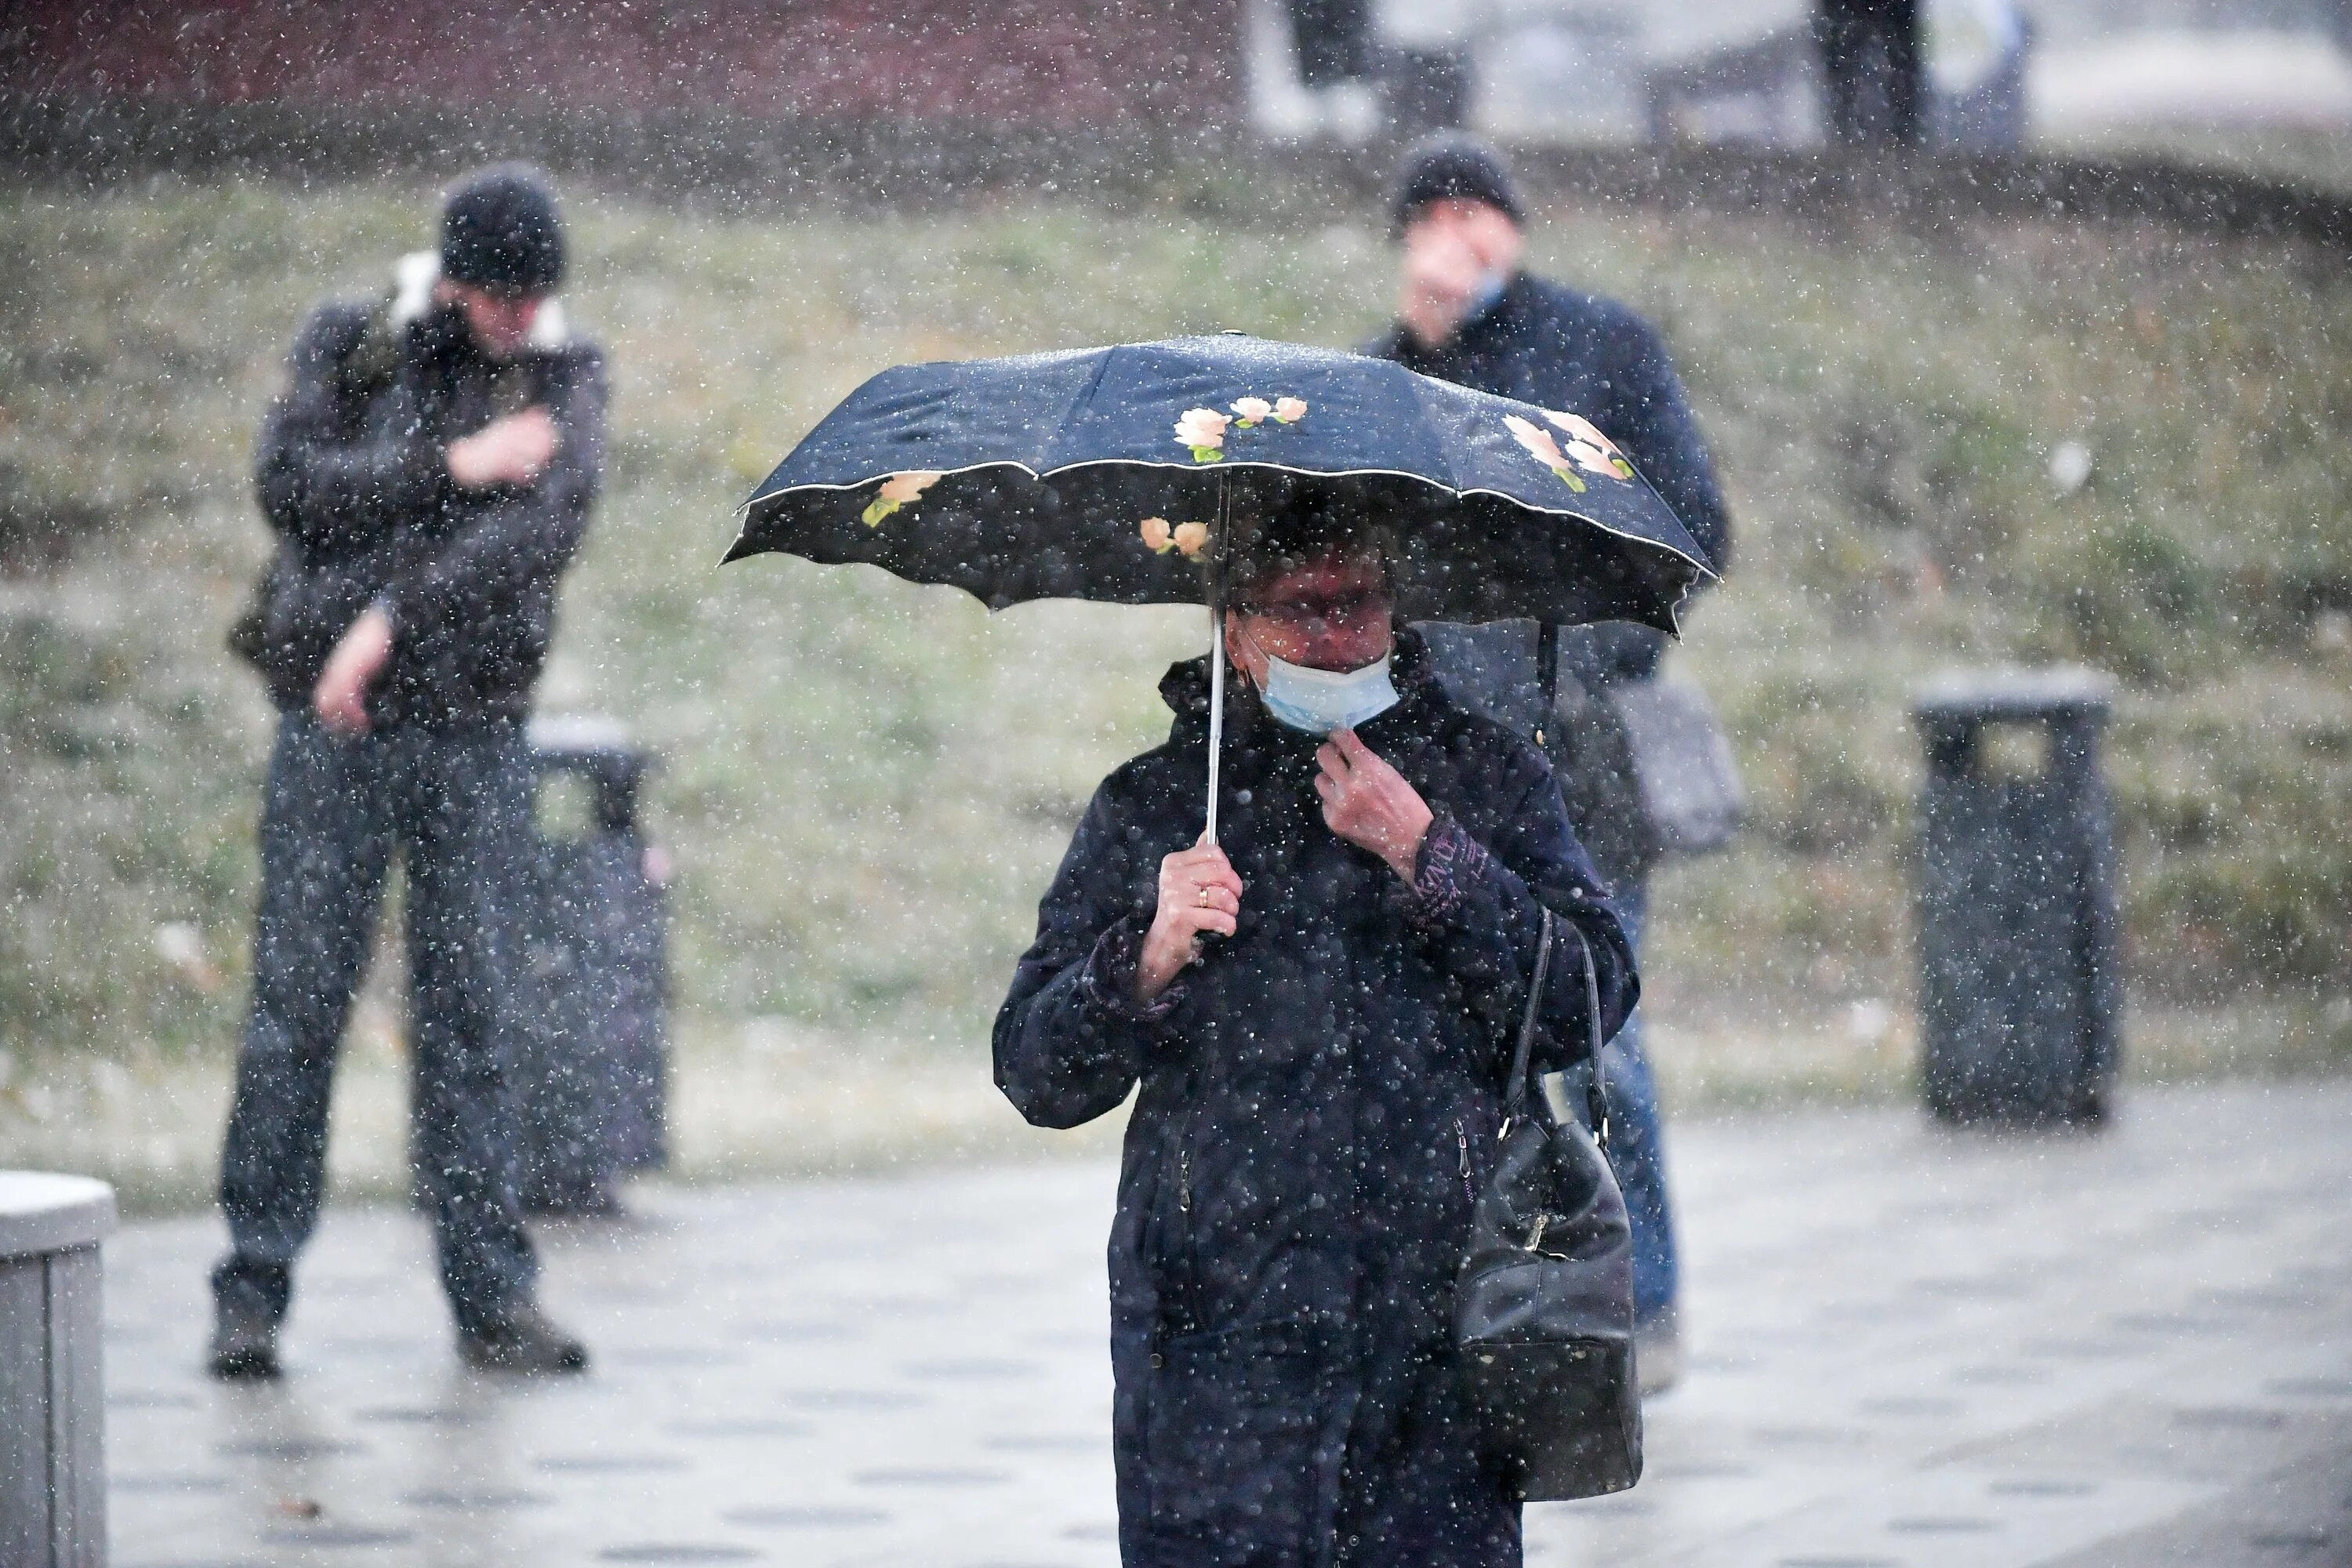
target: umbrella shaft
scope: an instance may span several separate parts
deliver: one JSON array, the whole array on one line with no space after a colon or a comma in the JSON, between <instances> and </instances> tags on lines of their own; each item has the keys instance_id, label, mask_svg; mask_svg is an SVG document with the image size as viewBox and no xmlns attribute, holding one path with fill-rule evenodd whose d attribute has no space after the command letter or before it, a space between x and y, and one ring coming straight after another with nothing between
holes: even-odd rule
<instances>
[{"instance_id":1,"label":"umbrella shaft","mask_svg":"<svg viewBox=\"0 0 2352 1568\"><path fill-rule=\"evenodd\" d=\"M1211 705L1208 747L1208 791L1205 836L1210 843L1217 842L1222 747L1224 642L1222 633L1222 607L1213 601L1219 596L1213 594L1211 611L1212 651L1211 683Z\"/></svg>"},{"instance_id":2,"label":"umbrella shaft","mask_svg":"<svg viewBox=\"0 0 2352 1568\"><path fill-rule=\"evenodd\" d=\"M1229 478L1222 473L1217 476L1217 514L1211 543L1208 599L1210 610L1212 655L1210 717L1208 741L1208 789L1204 838L1211 844L1217 843L1223 714L1225 644L1223 636L1224 592L1232 546L1232 512Z\"/></svg>"}]
</instances>

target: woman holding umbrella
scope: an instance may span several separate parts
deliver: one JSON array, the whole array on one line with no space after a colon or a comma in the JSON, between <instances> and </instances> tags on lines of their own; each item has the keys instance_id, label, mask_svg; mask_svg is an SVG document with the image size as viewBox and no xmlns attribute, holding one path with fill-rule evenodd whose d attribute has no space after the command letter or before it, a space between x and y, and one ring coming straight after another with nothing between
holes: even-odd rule
<instances>
[{"instance_id":1,"label":"woman holding umbrella","mask_svg":"<svg viewBox=\"0 0 2352 1568\"><path fill-rule=\"evenodd\" d=\"M1337 509L1302 504L1269 519L1234 559L1223 636L1230 664L1221 843L1202 839L1208 659L1175 666L1161 687L1177 717L1170 739L1104 781L1065 857L994 1031L998 1083L1032 1122L1066 1128L1108 1112L1141 1084L1129 1128L1110 1253L1121 1551L1127 1563L1503 1565L1520 1562L1518 1508L1502 1478L1483 1467L1453 1352L1449 1315L1475 1191L1496 1139L1512 1033L1526 1004L1543 907L1581 929L1592 955L1605 1031L1615 1029L1638 991L1628 949L1539 753L1503 728L1453 705L1423 672L1416 638L1398 627L1377 533ZM1539 1005L1546 1068L1589 1053L1580 959L1555 967Z\"/></svg>"},{"instance_id":2,"label":"woman holding umbrella","mask_svg":"<svg viewBox=\"0 0 2352 1568\"><path fill-rule=\"evenodd\" d=\"M1481 1457L1505 1344L1481 1354L1474 1412L1461 1287L1499 1215L1529 1124L1504 1120L1528 1075L1587 1058L1623 1019L1639 991L1628 947L1539 751L1453 703L1430 677L1409 620L1634 620L1672 631L1678 604L1707 569L1697 545L1607 436L1580 417L1434 381L1383 361L1232 334L886 370L829 414L752 495L731 559L773 551L963 588L995 608L1055 596L1141 604L1210 600L1212 647L1161 681L1176 720L1167 742L1116 770L1098 789L1062 863L993 1033L997 1082L1032 1122L1068 1128L1135 1100L1109 1254L1122 1554L1128 1564L1495 1568L1520 1561L1518 1481ZM1630 1276L1600 1289L1598 1310L1630 1335ZM1504 1249L1538 1268L1549 1208ZM1622 1465L1601 1490L1638 1476L1638 1433L1625 1430Z\"/></svg>"}]
</instances>

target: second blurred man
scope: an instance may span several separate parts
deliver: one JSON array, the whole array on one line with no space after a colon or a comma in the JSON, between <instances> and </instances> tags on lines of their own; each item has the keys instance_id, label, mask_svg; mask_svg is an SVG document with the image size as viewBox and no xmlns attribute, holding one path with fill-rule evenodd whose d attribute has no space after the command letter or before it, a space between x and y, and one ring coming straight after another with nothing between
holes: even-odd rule
<instances>
[{"instance_id":1,"label":"second blurred man","mask_svg":"<svg viewBox=\"0 0 2352 1568\"><path fill-rule=\"evenodd\" d=\"M1433 136L1408 150L1397 171L1390 213L1403 260L1396 324L1366 351L1433 377L1587 417L1620 444L1721 570L1728 554L1728 524L1708 454L1659 334L1625 305L1534 277L1521 267L1526 206L1502 154L1472 137ZM1465 700L1545 732L1575 829L1614 889L1629 936L1638 944L1657 842L1646 825L1624 737L1606 726L1564 724L1540 710L1538 666L1522 631L1433 627L1430 644L1441 679ZM1654 1390L1673 1382L1678 1369L1677 1268L1654 1089L1636 1014L1602 1056L1620 1136L1619 1162L1633 1226L1643 1382ZM1604 713L1612 685L1655 679L1665 643L1663 634L1626 623L1558 629L1561 707Z\"/></svg>"}]
</instances>

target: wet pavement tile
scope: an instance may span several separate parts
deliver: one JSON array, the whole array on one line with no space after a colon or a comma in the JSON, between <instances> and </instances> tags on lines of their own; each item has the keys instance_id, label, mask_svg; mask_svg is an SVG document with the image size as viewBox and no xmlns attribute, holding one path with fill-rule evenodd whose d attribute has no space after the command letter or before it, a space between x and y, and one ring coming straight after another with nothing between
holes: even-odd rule
<instances>
[{"instance_id":1,"label":"wet pavement tile","mask_svg":"<svg viewBox=\"0 0 2352 1568\"><path fill-rule=\"evenodd\" d=\"M718 1563L1109 1568L1116 1561L1103 1246L1114 1173L1097 1161L1045 1163L733 1190L639 1187L627 1225L565 1224L544 1232L550 1311L590 1337L595 1366L583 1381L476 1377L457 1363L423 1226L399 1209L332 1208L304 1266L281 1384L236 1390L201 1378L206 1270L219 1237L214 1217L131 1223L109 1245L110 1513L118 1568L298 1568L351 1561L391 1568ZM2352 1268L2339 1263L2352 1221L2352 1083L2136 1090L2103 1134L2042 1138L1938 1131L1905 1109L1762 1112L1677 1124L1673 1148L1685 1249L1685 1381L1647 1405L1648 1475L1633 1493L1528 1510L1532 1563L1702 1568L2158 1568L2167 1533L2210 1514L2196 1561L2222 1568L2337 1561L2352 1523L2351 1368ZM2315 1465L2336 1470L2298 1491L2279 1482ZM911 1261L903 1240L918 1218L927 1244Z\"/></svg>"}]
</instances>

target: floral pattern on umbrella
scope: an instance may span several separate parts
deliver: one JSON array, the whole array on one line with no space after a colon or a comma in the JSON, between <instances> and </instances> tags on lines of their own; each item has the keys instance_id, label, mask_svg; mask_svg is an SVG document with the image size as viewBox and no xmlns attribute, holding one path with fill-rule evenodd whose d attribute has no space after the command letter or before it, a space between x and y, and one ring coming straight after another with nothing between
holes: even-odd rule
<instances>
[{"instance_id":1,"label":"floral pattern on umbrella","mask_svg":"<svg viewBox=\"0 0 2352 1568\"><path fill-rule=\"evenodd\" d=\"M867 527L878 527L882 521L918 498L944 476L941 471L919 470L896 474L884 479L876 496L861 512L861 520Z\"/></svg>"},{"instance_id":2,"label":"floral pattern on umbrella","mask_svg":"<svg viewBox=\"0 0 2352 1568\"><path fill-rule=\"evenodd\" d=\"M1252 395L1236 400L1226 414L1201 406L1186 410L1173 427L1175 438L1188 447L1195 463L1205 464L1224 460L1224 442L1230 430L1255 428L1269 424L1286 427L1304 418L1309 409L1306 401L1286 395L1271 401Z\"/></svg>"},{"instance_id":3,"label":"floral pattern on umbrella","mask_svg":"<svg viewBox=\"0 0 2352 1568\"><path fill-rule=\"evenodd\" d=\"M1517 415L1506 415L1504 422L1520 446L1547 467L1576 493L1584 493L1588 487L1576 474L1551 433L1533 422Z\"/></svg>"},{"instance_id":4,"label":"floral pattern on umbrella","mask_svg":"<svg viewBox=\"0 0 2352 1568\"><path fill-rule=\"evenodd\" d=\"M1164 554L1173 551L1190 558L1197 558L1208 542L1210 531L1206 522L1192 521L1171 524L1165 518L1152 517L1143 520L1139 527L1139 535L1145 545L1155 552Z\"/></svg>"},{"instance_id":5,"label":"floral pattern on umbrella","mask_svg":"<svg viewBox=\"0 0 2352 1568\"><path fill-rule=\"evenodd\" d=\"M1634 469L1617 446L1591 422L1572 413L1542 409L1545 418L1572 437L1566 455L1590 471L1629 480L1634 478Z\"/></svg>"},{"instance_id":6,"label":"floral pattern on umbrella","mask_svg":"<svg viewBox=\"0 0 2352 1568\"><path fill-rule=\"evenodd\" d=\"M1541 410L1546 418L1570 437L1564 449L1552 433L1534 422L1516 415L1505 415L1504 421L1519 445L1551 469L1574 493L1585 493L1587 487L1576 469L1622 481L1633 481L1635 472L1607 437L1589 422L1575 415Z\"/></svg>"}]
</instances>

